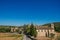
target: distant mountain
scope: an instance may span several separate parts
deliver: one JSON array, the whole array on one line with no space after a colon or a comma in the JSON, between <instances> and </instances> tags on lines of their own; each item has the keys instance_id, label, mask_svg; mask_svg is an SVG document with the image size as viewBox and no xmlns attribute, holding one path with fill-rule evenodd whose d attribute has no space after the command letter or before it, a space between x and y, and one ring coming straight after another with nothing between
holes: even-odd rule
<instances>
[{"instance_id":1,"label":"distant mountain","mask_svg":"<svg viewBox=\"0 0 60 40\"><path fill-rule=\"evenodd\" d=\"M60 32L60 22L53 22L53 24L55 25L54 28L55 26L55 31L58 32ZM47 23L47 24L42 25L45 26L49 26L50 28L51 24L52 23Z\"/></svg>"}]
</instances>

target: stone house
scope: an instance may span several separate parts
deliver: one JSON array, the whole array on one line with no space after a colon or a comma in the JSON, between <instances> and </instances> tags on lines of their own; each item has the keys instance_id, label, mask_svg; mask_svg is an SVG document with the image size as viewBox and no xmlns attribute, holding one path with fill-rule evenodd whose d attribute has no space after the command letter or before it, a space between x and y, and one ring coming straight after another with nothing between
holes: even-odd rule
<instances>
[{"instance_id":1,"label":"stone house","mask_svg":"<svg viewBox=\"0 0 60 40\"><path fill-rule=\"evenodd\" d=\"M11 32L18 32L22 31L23 28L17 27L11 27Z\"/></svg>"},{"instance_id":2,"label":"stone house","mask_svg":"<svg viewBox=\"0 0 60 40\"><path fill-rule=\"evenodd\" d=\"M53 33L53 35L55 31L54 30L54 24L51 24L51 27L45 26L36 26L37 36L45 36L45 37L49 36L49 34Z\"/></svg>"}]
</instances>

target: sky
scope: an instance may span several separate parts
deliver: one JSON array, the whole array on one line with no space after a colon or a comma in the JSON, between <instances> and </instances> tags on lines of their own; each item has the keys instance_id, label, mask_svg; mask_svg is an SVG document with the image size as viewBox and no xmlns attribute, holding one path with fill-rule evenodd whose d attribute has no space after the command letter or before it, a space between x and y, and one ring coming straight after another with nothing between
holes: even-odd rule
<instances>
[{"instance_id":1,"label":"sky","mask_svg":"<svg viewBox=\"0 0 60 40\"><path fill-rule=\"evenodd\" d=\"M47 23L56 22L60 22L60 0L0 0L0 25L18 25L16 26L21 25L33 23L39 25L41 25Z\"/></svg>"}]
</instances>

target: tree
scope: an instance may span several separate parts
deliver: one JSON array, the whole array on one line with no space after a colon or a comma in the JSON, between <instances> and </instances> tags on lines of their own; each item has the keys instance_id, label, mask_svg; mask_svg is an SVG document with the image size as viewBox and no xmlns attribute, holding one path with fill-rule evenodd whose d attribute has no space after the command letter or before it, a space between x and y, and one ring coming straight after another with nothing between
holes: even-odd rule
<instances>
[{"instance_id":1,"label":"tree","mask_svg":"<svg viewBox=\"0 0 60 40\"><path fill-rule=\"evenodd\" d=\"M30 25L24 25L24 33L29 35L30 33Z\"/></svg>"},{"instance_id":2,"label":"tree","mask_svg":"<svg viewBox=\"0 0 60 40\"><path fill-rule=\"evenodd\" d=\"M37 32L35 27L34 32L34 37L36 37L37 36Z\"/></svg>"},{"instance_id":3,"label":"tree","mask_svg":"<svg viewBox=\"0 0 60 40\"><path fill-rule=\"evenodd\" d=\"M30 35L36 37L37 33L36 29L33 24L31 24L30 29Z\"/></svg>"},{"instance_id":4,"label":"tree","mask_svg":"<svg viewBox=\"0 0 60 40\"><path fill-rule=\"evenodd\" d=\"M51 40L53 39L55 34L51 33L50 36Z\"/></svg>"},{"instance_id":5,"label":"tree","mask_svg":"<svg viewBox=\"0 0 60 40\"><path fill-rule=\"evenodd\" d=\"M26 32L29 36L30 34L30 27L28 26L27 25Z\"/></svg>"}]
</instances>

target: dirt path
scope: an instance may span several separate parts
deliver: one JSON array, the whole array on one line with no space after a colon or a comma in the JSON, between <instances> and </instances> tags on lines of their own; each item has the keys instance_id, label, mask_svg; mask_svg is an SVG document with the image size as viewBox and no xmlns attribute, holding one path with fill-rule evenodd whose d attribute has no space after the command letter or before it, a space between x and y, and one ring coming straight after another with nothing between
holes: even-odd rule
<instances>
[{"instance_id":1,"label":"dirt path","mask_svg":"<svg viewBox=\"0 0 60 40\"><path fill-rule=\"evenodd\" d=\"M32 40L29 38L25 35L24 34L23 40Z\"/></svg>"}]
</instances>

